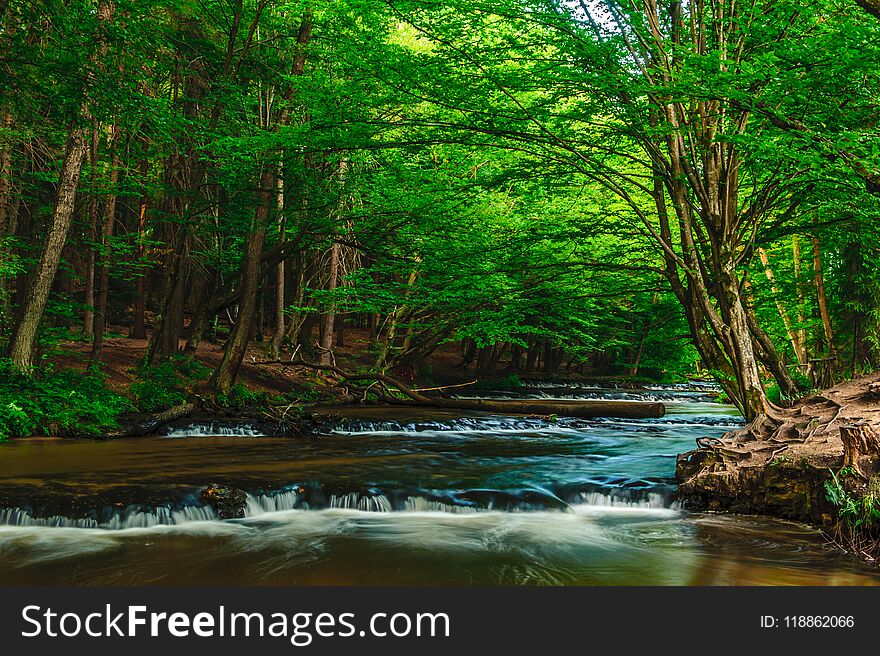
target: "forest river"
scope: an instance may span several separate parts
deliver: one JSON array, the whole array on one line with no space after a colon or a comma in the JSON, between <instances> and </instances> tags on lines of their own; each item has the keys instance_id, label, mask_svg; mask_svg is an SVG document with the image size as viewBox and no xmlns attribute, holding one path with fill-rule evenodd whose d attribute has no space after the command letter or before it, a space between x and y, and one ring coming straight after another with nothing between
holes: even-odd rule
<instances>
[{"instance_id":1,"label":"forest river","mask_svg":"<svg viewBox=\"0 0 880 656\"><path fill-rule=\"evenodd\" d=\"M319 434L307 437L267 437L247 423L177 425L162 436L111 441L31 439L0 447L0 584L144 585L631 585L880 584L880 572L827 547L821 534L805 526L763 518L689 513L676 506L672 479L676 454L693 448L695 437L720 434L742 423L733 408L715 403L700 388L667 386L639 392L546 383L499 396L554 399L609 398L660 400L667 404L667 416L650 420L559 420L389 408L350 409L323 424ZM221 520L199 501L200 490L214 482L248 491L246 515L241 519Z\"/></svg>"}]
</instances>

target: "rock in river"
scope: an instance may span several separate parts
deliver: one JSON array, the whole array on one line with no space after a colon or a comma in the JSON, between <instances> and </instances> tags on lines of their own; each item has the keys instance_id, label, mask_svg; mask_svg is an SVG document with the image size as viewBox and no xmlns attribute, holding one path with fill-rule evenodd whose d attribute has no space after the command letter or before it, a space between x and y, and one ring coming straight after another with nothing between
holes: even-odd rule
<instances>
[{"instance_id":1,"label":"rock in river","mask_svg":"<svg viewBox=\"0 0 880 656\"><path fill-rule=\"evenodd\" d=\"M224 519L244 518L245 514L247 495L243 490L215 483L204 489L201 494L201 501L206 504L212 506L216 512L219 518Z\"/></svg>"}]
</instances>

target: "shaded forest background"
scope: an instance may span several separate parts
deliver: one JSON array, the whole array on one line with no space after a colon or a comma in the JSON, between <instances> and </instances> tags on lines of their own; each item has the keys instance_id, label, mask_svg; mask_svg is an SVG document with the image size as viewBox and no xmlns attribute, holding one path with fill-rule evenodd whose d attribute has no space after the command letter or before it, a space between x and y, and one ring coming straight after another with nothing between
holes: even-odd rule
<instances>
[{"instance_id":1,"label":"shaded forest background","mask_svg":"<svg viewBox=\"0 0 880 656\"><path fill-rule=\"evenodd\" d=\"M880 362L880 139L880 11L873 1L770 2L708 1L637 2L306 0L7 0L0 3L0 344L8 357L1 362L0 433L13 436L109 426L119 412L168 408L198 387L226 402L252 393L238 384L242 361L300 358L328 364L355 334L360 367L432 379L432 356L454 353L467 377L609 375L675 380L712 375L749 420L809 390L875 370ZM107 389L108 353L125 338L146 344L130 389ZM223 351L208 367L196 356L206 343Z\"/></svg>"}]
</instances>

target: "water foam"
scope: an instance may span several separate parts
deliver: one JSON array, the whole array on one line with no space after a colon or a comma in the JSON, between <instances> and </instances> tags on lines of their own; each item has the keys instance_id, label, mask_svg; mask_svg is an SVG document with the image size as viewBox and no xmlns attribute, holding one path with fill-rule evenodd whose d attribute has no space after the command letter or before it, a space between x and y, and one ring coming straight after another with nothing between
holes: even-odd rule
<instances>
[{"instance_id":1,"label":"water foam","mask_svg":"<svg viewBox=\"0 0 880 656\"><path fill-rule=\"evenodd\" d=\"M208 437L267 437L266 433L253 424L240 423L209 422L211 423L196 423L170 428L163 436L167 438Z\"/></svg>"}]
</instances>

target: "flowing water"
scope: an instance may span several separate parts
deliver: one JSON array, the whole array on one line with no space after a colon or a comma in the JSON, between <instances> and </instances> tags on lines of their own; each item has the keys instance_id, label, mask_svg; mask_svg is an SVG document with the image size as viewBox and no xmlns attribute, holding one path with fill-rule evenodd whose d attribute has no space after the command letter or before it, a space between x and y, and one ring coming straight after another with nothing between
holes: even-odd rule
<instances>
[{"instance_id":1,"label":"flowing water","mask_svg":"<svg viewBox=\"0 0 880 656\"><path fill-rule=\"evenodd\" d=\"M258 425L223 423L175 426L163 436L103 442L32 439L0 447L0 584L178 585L333 584L418 585L570 584L627 585L876 584L880 573L826 547L822 536L805 526L763 518L689 513L676 506L672 478L676 454L692 448L696 437L720 434L742 423L731 408L711 402L711 388L672 385L640 392L548 383L486 396L549 399L602 398L660 400L668 405L665 418L646 420L559 420L389 408L353 409L321 425L320 435L295 438L262 436ZM245 518L224 521L199 501L200 490L215 481L248 491Z\"/></svg>"}]
</instances>

